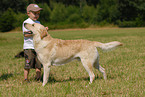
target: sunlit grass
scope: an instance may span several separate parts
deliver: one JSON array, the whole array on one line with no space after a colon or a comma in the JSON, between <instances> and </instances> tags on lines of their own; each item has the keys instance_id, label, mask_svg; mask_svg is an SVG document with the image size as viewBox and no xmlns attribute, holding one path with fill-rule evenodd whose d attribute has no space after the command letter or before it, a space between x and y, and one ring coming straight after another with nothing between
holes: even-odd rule
<instances>
[{"instance_id":1,"label":"sunlit grass","mask_svg":"<svg viewBox=\"0 0 145 97\"><path fill-rule=\"evenodd\" d=\"M52 36L56 38L67 39L86 39L94 41L105 42L116 41L116 40L121 42L125 45L122 47L120 47L113 51L108 52L104 52L100 49L98 49L100 57L100 65L106 69L107 77L108 78L105 82L102 75L98 70L94 69L94 74L95 72L96 77L94 81L90 86L86 88L89 82L89 76L85 69L79 61L74 61L62 66L55 66L51 68L50 80L45 87L42 87L42 83L39 83L34 80L35 74L35 70L31 70L29 76L31 83L27 84L23 84L23 76L24 58L15 59L14 57L17 53L22 50L23 44L23 37L22 32L12 33L0 33L0 68L1 66L0 73L0 97L40 97L46 97L44 96L53 97L105 97L141 97L145 96L144 89L145 91L144 79L145 71L144 73L145 68L144 64L145 56L145 28L138 28L120 29L110 29L86 30L64 31L48 31Z\"/></svg>"}]
</instances>

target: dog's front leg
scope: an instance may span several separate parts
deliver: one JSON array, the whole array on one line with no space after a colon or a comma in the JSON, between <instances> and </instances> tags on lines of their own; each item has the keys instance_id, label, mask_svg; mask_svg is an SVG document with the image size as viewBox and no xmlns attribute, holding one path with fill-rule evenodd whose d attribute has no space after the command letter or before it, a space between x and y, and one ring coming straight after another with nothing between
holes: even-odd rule
<instances>
[{"instance_id":1,"label":"dog's front leg","mask_svg":"<svg viewBox=\"0 0 145 97\"><path fill-rule=\"evenodd\" d=\"M50 68L48 65L43 65L44 69L43 81L43 85L41 86L44 86L47 82L49 78Z\"/></svg>"}]
</instances>

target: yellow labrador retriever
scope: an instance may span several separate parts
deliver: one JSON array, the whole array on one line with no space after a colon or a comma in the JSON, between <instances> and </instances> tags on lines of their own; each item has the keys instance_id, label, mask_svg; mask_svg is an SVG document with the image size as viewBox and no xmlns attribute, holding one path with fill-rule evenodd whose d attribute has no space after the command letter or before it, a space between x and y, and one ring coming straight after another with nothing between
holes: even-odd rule
<instances>
[{"instance_id":1,"label":"yellow labrador retriever","mask_svg":"<svg viewBox=\"0 0 145 97\"><path fill-rule=\"evenodd\" d=\"M109 50L122 45L122 43L115 41L107 43L102 43L94 41L84 40L64 40L53 38L47 33L47 31L43 25L36 23L32 24L25 24L25 27L33 32L33 37L34 47L40 61L43 65L44 69L43 83L43 87L47 82L49 77L50 69L50 67L54 65L52 64L59 65L64 64L73 60L74 59L80 59L84 67L88 73L90 77L90 82L88 83L92 83L95 77L94 73L93 72L93 67L94 67L100 71L103 75L104 79L106 79L106 76L105 69L99 65L99 54L97 50L97 48L101 48L103 50Z\"/></svg>"}]
</instances>

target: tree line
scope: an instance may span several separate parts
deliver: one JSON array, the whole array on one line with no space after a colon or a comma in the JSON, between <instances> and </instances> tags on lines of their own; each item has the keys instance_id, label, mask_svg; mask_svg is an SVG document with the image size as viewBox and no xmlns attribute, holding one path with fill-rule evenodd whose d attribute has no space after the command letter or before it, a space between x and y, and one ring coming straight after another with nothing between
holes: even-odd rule
<instances>
[{"instance_id":1,"label":"tree line","mask_svg":"<svg viewBox=\"0 0 145 97\"><path fill-rule=\"evenodd\" d=\"M120 27L138 27L145 26L145 0L1 0L0 3L0 31L5 32L21 26L23 21L28 18L26 14L26 7L31 3L35 3L39 5L43 9L41 12L39 20L40 20L41 24L47 25L50 29L71 28L75 28L88 27L91 25L97 25L101 26L110 25L116 25Z\"/></svg>"}]
</instances>

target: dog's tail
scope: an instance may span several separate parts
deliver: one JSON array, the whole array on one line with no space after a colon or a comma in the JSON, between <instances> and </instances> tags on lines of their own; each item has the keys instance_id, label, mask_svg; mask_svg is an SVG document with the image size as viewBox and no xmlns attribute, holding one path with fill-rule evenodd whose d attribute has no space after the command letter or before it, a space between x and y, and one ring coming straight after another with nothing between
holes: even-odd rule
<instances>
[{"instance_id":1,"label":"dog's tail","mask_svg":"<svg viewBox=\"0 0 145 97\"><path fill-rule=\"evenodd\" d=\"M114 42L104 43L97 42L96 41L95 46L100 48L104 51L108 51L114 49L119 46L122 46L123 44L117 41L112 41Z\"/></svg>"}]
</instances>

